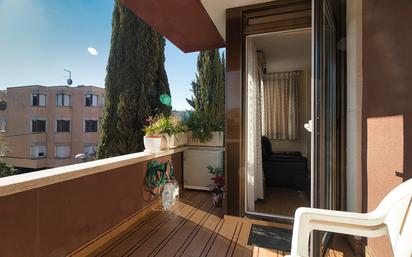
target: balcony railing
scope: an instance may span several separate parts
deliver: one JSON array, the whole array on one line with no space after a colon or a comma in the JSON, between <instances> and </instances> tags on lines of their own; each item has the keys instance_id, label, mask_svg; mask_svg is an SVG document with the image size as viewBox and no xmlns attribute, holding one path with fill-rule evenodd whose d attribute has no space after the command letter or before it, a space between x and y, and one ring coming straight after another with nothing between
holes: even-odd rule
<instances>
[{"instance_id":1,"label":"balcony railing","mask_svg":"<svg viewBox=\"0 0 412 257\"><path fill-rule=\"evenodd\" d=\"M147 162L154 159L162 161L173 160L175 169L175 176L181 185L184 147L176 149L163 151L157 154L137 153L84 163L39 171L0 179L0 256L65 256L75 251L84 245L89 243L141 210L156 200L143 186Z\"/></svg>"}]
</instances>

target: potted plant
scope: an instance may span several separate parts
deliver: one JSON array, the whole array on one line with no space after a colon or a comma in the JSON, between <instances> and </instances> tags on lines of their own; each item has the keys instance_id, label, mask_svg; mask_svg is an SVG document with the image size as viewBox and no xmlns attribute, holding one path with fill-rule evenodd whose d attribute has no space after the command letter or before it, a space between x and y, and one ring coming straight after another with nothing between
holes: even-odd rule
<instances>
[{"instance_id":1,"label":"potted plant","mask_svg":"<svg viewBox=\"0 0 412 257\"><path fill-rule=\"evenodd\" d=\"M170 148L175 148L183 145L187 143L187 137L186 135L187 127L175 117L168 116L161 114L154 117L150 117L147 120L148 125L144 128L145 134L144 142L152 142L156 141L159 145L159 151ZM145 147L146 149L146 143Z\"/></svg>"},{"instance_id":2,"label":"potted plant","mask_svg":"<svg viewBox=\"0 0 412 257\"><path fill-rule=\"evenodd\" d=\"M224 193L224 187L225 183L224 172L223 168L215 166L208 166L209 173L213 175L214 176L210 179L214 182L214 185L212 191L212 200L215 207L221 207L223 203Z\"/></svg>"},{"instance_id":3,"label":"potted plant","mask_svg":"<svg viewBox=\"0 0 412 257\"><path fill-rule=\"evenodd\" d=\"M208 112L197 112L195 111L190 114L188 121L188 127L190 131L189 140L188 145L206 146L223 146L224 142L223 131L223 126L216 127L214 119Z\"/></svg>"},{"instance_id":4,"label":"potted plant","mask_svg":"<svg viewBox=\"0 0 412 257\"><path fill-rule=\"evenodd\" d=\"M177 117L173 116L168 116L170 117L164 117L160 122L160 131L164 139L167 146L167 148L175 148L187 144L187 126L180 121Z\"/></svg>"},{"instance_id":5,"label":"potted plant","mask_svg":"<svg viewBox=\"0 0 412 257\"><path fill-rule=\"evenodd\" d=\"M154 153L158 152L161 150L161 146L162 138L158 133L159 130L158 125L157 118L155 117L148 117L150 118L146 119L146 123L147 123L144 129L145 134L144 139L144 143L145 151L151 152Z\"/></svg>"}]
</instances>

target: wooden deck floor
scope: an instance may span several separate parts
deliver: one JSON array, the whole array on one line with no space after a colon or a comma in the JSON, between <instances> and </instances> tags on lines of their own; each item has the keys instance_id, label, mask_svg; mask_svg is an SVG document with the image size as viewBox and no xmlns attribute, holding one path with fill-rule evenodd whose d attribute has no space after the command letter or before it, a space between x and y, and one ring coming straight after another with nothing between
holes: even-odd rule
<instances>
[{"instance_id":1,"label":"wooden deck floor","mask_svg":"<svg viewBox=\"0 0 412 257\"><path fill-rule=\"evenodd\" d=\"M237 257L264 256L284 256L284 252L269 250L251 246L247 244L250 229L252 224L256 223L266 225L286 227L285 226L261 221L256 221L227 216L223 216L223 208L213 208L209 193L196 191L185 191L175 206L169 211L162 211L160 203L156 203L144 216L123 232L93 252L90 256L137 256L141 257L146 256L233 256ZM339 254L334 254L333 256L339 256Z\"/></svg>"}]
</instances>

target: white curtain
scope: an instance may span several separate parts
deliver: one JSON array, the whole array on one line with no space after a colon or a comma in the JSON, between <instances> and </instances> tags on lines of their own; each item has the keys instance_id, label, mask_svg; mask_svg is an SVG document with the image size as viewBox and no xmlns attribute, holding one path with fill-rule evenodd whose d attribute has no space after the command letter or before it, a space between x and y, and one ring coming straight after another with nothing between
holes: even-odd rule
<instances>
[{"instance_id":1,"label":"white curtain","mask_svg":"<svg viewBox=\"0 0 412 257\"><path fill-rule=\"evenodd\" d=\"M255 200L264 198L264 191L263 187L264 181L262 165L261 134L262 132L261 123L262 125L261 110L261 79L259 75L259 67L257 57L257 50L255 45L250 39L247 43L247 168L246 166L247 174L247 211L255 211Z\"/></svg>"},{"instance_id":2,"label":"white curtain","mask_svg":"<svg viewBox=\"0 0 412 257\"><path fill-rule=\"evenodd\" d=\"M272 139L289 140L297 140L299 131L298 130L299 125L298 123L299 119L298 114L298 86L299 72L281 72L279 73L272 73L264 76L263 85L263 103L263 121L263 135L264 135Z\"/></svg>"}]
</instances>

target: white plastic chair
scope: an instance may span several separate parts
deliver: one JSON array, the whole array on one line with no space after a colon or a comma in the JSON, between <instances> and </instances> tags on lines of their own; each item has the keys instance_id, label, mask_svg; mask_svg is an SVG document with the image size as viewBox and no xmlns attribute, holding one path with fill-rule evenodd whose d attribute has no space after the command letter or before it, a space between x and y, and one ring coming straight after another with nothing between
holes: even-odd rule
<instances>
[{"instance_id":1,"label":"white plastic chair","mask_svg":"<svg viewBox=\"0 0 412 257\"><path fill-rule=\"evenodd\" d=\"M308 246L310 234L313 230L325 231L364 237L376 237L384 235L388 235L390 240L393 252L395 257L412 257L412 179L410 179L394 189L384 198L376 209L369 213L357 213L309 208L300 208L296 211L295 216L291 253L290 257L308 257Z\"/></svg>"}]
</instances>

